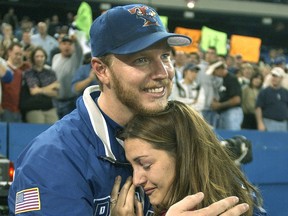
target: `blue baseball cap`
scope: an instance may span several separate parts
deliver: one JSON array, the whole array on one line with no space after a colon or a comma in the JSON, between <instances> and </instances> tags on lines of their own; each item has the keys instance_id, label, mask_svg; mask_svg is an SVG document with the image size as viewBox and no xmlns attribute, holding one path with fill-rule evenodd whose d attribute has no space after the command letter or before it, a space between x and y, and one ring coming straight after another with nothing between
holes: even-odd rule
<instances>
[{"instance_id":1,"label":"blue baseball cap","mask_svg":"<svg viewBox=\"0 0 288 216\"><path fill-rule=\"evenodd\" d=\"M157 12L151 7L141 4L130 4L132 5L118 6L113 8L104 13L94 21L90 29L91 52L93 57L100 57L109 54L131 54L142 50L166 38L169 46L188 46L193 41L188 36L172 33L168 33L166 29L163 25Z\"/></svg>"}]
</instances>

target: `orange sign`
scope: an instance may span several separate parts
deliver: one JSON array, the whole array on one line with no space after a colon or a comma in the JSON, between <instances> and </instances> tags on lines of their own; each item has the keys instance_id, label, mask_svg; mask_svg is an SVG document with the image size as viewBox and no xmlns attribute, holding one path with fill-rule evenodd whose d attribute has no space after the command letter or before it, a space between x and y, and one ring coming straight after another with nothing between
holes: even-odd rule
<instances>
[{"instance_id":1,"label":"orange sign","mask_svg":"<svg viewBox=\"0 0 288 216\"><path fill-rule=\"evenodd\" d=\"M245 36L235 35L231 35L230 44L230 55L235 56L233 55L241 54L244 61L250 62L253 63L258 63L260 55L261 41L261 39L259 38Z\"/></svg>"},{"instance_id":2,"label":"orange sign","mask_svg":"<svg viewBox=\"0 0 288 216\"><path fill-rule=\"evenodd\" d=\"M191 44L188 46L176 46L175 49L177 51L183 51L187 53L196 52L198 52L199 48L199 44L201 37L201 30L191 29L180 27L176 27L174 33L181 34L188 36L188 37L192 38L192 44Z\"/></svg>"}]
</instances>

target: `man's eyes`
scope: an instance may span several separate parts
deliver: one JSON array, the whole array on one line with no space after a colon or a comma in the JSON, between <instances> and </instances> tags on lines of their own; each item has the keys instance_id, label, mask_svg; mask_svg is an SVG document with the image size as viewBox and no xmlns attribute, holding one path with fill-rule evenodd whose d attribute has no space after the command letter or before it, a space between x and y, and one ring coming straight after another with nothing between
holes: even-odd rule
<instances>
[{"instance_id":1,"label":"man's eyes","mask_svg":"<svg viewBox=\"0 0 288 216\"><path fill-rule=\"evenodd\" d=\"M141 64L149 62L148 61L148 59L146 58L139 58L134 61L136 64Z\"/></svg>"},{"instance_id":2,"label":"man's eyes","mask_svg":"<svg viewBox=\"0 0 288 216\"><path fill-rule=\"evenodd\" d=\"M134 60L134 64L140 65L149 63L152 59L150 59L147 57L139 57L141 58L136 58L138 59ZM168 53L162 54L161 56L161 60L164 62L170 61L171 59L171 57L170 52Z\"/></svg>"}]
</instances>

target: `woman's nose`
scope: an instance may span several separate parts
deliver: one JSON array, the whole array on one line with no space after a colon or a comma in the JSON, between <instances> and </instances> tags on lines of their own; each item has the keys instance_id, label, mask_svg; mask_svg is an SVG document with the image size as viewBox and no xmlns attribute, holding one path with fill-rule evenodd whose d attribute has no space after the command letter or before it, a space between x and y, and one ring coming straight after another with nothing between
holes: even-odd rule
<instances>
[{"instance_id":1,"label":"woman's nose","mask_svg":"<svg viewBox=\"0 0 288 216\"><path fill-rule=\"evenodd\" d=\"M144 184L147 180L147 179L143 172L139 171L135 171L134 169L133 176L133 184L136 186L140 186Z\"/></svg>"}]
</instances>

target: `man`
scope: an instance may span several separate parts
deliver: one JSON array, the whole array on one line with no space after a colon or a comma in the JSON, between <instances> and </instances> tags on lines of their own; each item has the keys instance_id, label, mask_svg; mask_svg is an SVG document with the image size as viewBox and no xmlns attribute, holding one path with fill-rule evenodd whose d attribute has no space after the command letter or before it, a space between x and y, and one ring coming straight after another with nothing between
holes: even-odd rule
<instances>
[{"instance_id":1,"label":"man","mask_svg":"<svg viewBox=\"0 0 288 216\"><path fill-rule=\"evenodd\" d=\"M281 83L282 87L285 87L283 88L288 89L288 76L286 64L286 60L285 56L278 56L273 60L272 67L273 68L278 67L283 69L284 71L284 72ZM271 86L272 80L272 75L270 72L265 78L263 85L264 88Z\"/></svg>"},{"instance_id":2,"label":"man","mask_svg":"<svg viewBox=\"0 0 288 216\"><path fill-rule=\"evenodd\" d=\"M2 97L2 87L1 83L3 82L4 83L9 83L13 80L13 76L12 72L8 69L7 63L4 59L0 57L0 122L2 117L1 115L3 112L2 105L1 107Z\"/></svg>"},{"instance_id":3,"label":"man","mask_svg":"<svg viewBox=\"0 0 288 216\"><path fill-rule=\"evenodd\" d=\"M8 68L13 74L13 80L9 83L2 83L2 105L3 111L1 121L10 122L21 122L22 118L19 106L20 96L22 81L22 73L31 66L23 63L23 53L22 46L19 42L14 42L9 46L8 51L8 58L7 62Z\"/></svg>"},{"instance_id":4,"label":"man","mask_svg":"<svg viewBox=\"0 0 288 216\"><path fill-rule=\"evenodd\" d=\"M243 120L243 112L241 106L241 87L236 76L228 72L226 65L221 61L217 61L209 66L208 70L206 72L207 75L212 75L223 78L223 83L218 90L219 100L214 99L211 104L211 109L219 113L219 123L216 127L220 129L233 130L241 130L241 124Z\"/></svg>"},{"instance_id":5,"label":"man","mask_svg":"<svg viewBox=\"0 0 288 216\"><path fill-rule=\"evenodd\" d=\"M274 67L271 71L271 85L266 88L261 90L257 98L256 105L256 111L255 111L258 128L258 130L263 131L267 130L268 131L282 131L287 132L288 128L287 129L288 113L288 90L282 87L281 83L285 74L284 70L280 67Z\"/></svg>"},{"instance_id":6,"label":"man","mask_svg":"<svg viewBox=\"0 0 288 216\"><path fill-rule=\"evenodd\" d=\"M198 66L192 63L187 63L189 64L186 64L183 70L183 79L179 81L173 85L172 92L170 98L172 100L177 100L182 102L192 107L200 113L202 113L203 108L205 104L205 92L203 88L196 81L198 73L200 69Z\"/></svg>"},{"instance_id":7,"label":"man","mask_svg":"<svg viewBox=\"0 0 288 216\"><path fill-rule=\"evenodd\" d=\"M58 43L57 40L48 34L47 24L44 22L39 22L37 25L37 27L38 33L31 36L31 41L33 45L38 46L42 46L45 51L46 51L47 55L47 63L50 63L51 61L51 52L54 48L58 47Z\"/></svg>"},{"instance_id":8,"label":"man","mask_svg":"<svg viewBox=\"0 0 288 216\"><path fill-rule=\"evenodd\" d=\"M206 71L211 64L217 61L218 61L219 56L218 56L216 48L211 46L212 47L209 47L205 53L205 62L202 62L199 66L201 69L198 74L197 79L199 84L204 88L205 94L205 105L202 111L203 116L210 125L215 128L217 127L218 119L218 113L214 111L216 110L211 109L211 104L213 100L214 99L218 99L219 97L217 89L222 85L222 78L221 78L214 76L210 76L206 74Z\"/></svg>"},{"instance_id":9,"label":"man","mask_svg":"<svg viewBox=\"0 0 288 216\"><path fill-rule=\"evenodd\" d=\"M121 140L116 137L125 124L138 112L153 113L164 109L171 91L174 72L170 59L171 48L167 45L188 45L192 41L186 36L167 33L155 10L147 6L135 4L113 8L96 19L91 27L90 33L92 53L92 66L99 81L101 94L97 86L88 87L76 103L78 108L54 125L32 142L20 156L16 164L15 179L10 190L9 201L10 215L26 212L26 215L109 215L110 209L110 196L116 175L121 175L123 180L132 174L130 166L127 162ZM228 209L227 214L240 215L248 208L245 204L239 205L231 209L238 201L236 197L231 197L212 205L207 208L199 210L197 215L206 215L210 212L216 212L209 215L218 215ZM171 209L172 215L192 209L203 199L203 193L194 196L190 196ZM24 198L29 193L35 195L33 208L29 207ZM146 206L145 215L149 215Z\"/></svg>"},{"instance_id":10,"label":"man","mask_svg":"<svg viewBox=\"0 0 288 216\"><path fill-rule=\"evenodd\" d=\"M83 59L83 52L82 48L77 39L75 35L66 35L61 37L59 46L60 52L53 57L52 64L52 68L55 72L57 77L58 82L60 83L59 96L54 100L58 116L60 120L61 118L75 109L76 105L77 94L71 91L71 84L75 73L82 63Z\"/></svg>"},{"instance_id":11,"label":"man","mask_svg":"<svg viewBox=\"0 0 288 216\"><path fill-rule=\"evenodd\" d=\"M175 80L173 81L178 82L183 79L183 70L185 65L187 64L188 60L188 54L183 51L175 51L174 60L175 76L174 75Z\"/></svg>"}]
</instances>

